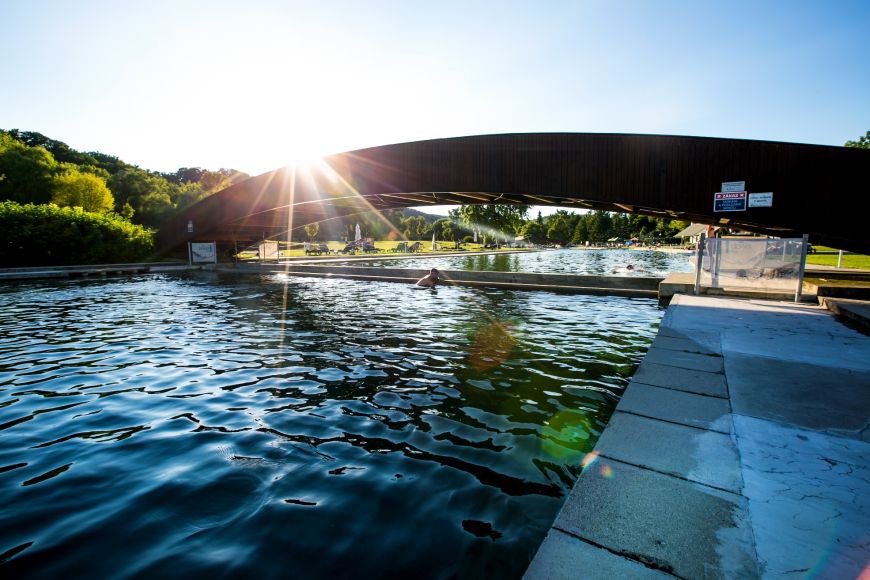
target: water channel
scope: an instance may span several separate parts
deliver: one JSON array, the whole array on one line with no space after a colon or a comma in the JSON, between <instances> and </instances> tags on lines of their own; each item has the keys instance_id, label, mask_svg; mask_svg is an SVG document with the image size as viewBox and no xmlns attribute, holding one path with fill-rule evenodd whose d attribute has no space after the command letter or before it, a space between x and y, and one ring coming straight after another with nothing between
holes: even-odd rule
<instances>
[{"instance_id":1,"label":"water channel","mask_svg":"<svg viewBox=\"0 0 870 580\"><path fill-rule=\"evenodd\" d=\"M0 510L0 576L174 577L211 575L237 577L364 577L411 574L423 578L521 576L579 473L579 463L593 445L655 333L662 313L653 300L452 287L418 291L400 284L197 272L184 274L0 285Z\"/></svg>"}]
</instances>

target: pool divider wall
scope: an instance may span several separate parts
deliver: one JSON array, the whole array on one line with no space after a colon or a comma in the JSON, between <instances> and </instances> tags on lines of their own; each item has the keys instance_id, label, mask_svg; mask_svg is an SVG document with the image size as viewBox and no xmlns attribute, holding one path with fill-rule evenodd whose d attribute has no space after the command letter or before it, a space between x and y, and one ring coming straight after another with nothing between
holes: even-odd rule
<instances>
[{"instance_id":1,"label":"pool divider wall","mask_svg":"<svg viewBox=\"0 0 870 580\"><path fill-rule=\"evenodd\" d=\"M659 285L663 278L643 277L579 275L541 273L440 270L445 284L452 285L490 287L509 289L558 291L556 292L614 295L633 297L658 297ZM430 269L416 269L287 264L286 265L264 264L244 264L229 270L240 272L269 272L304 277L330 277L372 281L385 281L403 283L413 283L428 273Z\"/></svg>"},{"instance_id":2,"label":"pool divider wall","mask_svg":"<svg viewBox=\"0 0 870 580\"><path fill-rule=\"evenodd\" d=\"M26 280L56 278L69 278L123 274L138 274L164 272L173 272L203 269L203 266L184 263L170 262L163 262L159 263L137 263L86 265L58 266L29 267L7 268L0 269L0 282L5 281Z\"/></svg>"}]
</instances>

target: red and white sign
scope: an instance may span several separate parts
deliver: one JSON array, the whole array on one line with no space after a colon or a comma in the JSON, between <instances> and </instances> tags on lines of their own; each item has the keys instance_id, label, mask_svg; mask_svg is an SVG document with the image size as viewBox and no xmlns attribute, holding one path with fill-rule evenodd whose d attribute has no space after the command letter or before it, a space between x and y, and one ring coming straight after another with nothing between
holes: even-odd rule
<instances>
[{"instance_id":1,"label":"red and white sign","mask_svg":"<svg viewBox=\"0 0 870 580\"><path fill-rule=\"evenodd\" d=\"M747 206L747 191L740 191L738 192L722 192L714 193L714 212L745 211Z\"/></svg>"}]
</instances>

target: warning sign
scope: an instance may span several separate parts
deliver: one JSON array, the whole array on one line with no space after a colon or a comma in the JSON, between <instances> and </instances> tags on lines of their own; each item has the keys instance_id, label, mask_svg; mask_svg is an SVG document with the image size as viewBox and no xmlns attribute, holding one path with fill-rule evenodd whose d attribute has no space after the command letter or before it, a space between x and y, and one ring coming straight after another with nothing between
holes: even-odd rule
<instances>
[{"instance_id":1,"label":"warning sign","mask_svg":"<svg viewBox=\"0 0 870 580\"><path fill-rule=\"evenodd\" d=\"M747 191L740 191L738 192L722 192L714 193L714 197L713 212L722 212L745 211L747 206Z\"/></svg>"}]
</instances>

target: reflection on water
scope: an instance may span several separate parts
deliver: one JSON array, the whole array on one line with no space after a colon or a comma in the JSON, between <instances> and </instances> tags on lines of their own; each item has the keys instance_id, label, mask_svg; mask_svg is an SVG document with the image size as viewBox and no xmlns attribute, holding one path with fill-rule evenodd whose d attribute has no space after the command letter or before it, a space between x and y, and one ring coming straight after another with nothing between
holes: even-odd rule
<instances>
[{"instance_id":1,"label":"reflection on water","mask_svg":"<svg viewBox=\"0 0 870 580\"><path fill-rule=\"evenodd\" d=\"M417 259L393 259L345 262L346 265L397 268L433 267L445 270L465 270L511 272L528 272L599 275L622 275L664 277L670 272L692 272L691 257L686 253L670 253L648 250L631 250L609 249L605 250L565 249L522 253L503 253L483 255L432 257L421 256Z\"/></svg>"},{"instance_id":2,"label":"reflection on water","mask_svg":"<svg viewBox=\"0 0 870 580\"><path fill-rule=\"evenodd\" d=\"M0 576L129 576L358 577L391 573L440 578L454 576L519 577L527 566L627 381L649 344L661 314L653 300L559 295L449 287L420 291L394 284L269 277L238 278L203 273L176 277L155 275L126 279L0 286L0 456Z\"/></svg>"}]
</instances>

